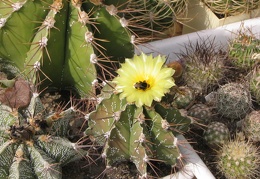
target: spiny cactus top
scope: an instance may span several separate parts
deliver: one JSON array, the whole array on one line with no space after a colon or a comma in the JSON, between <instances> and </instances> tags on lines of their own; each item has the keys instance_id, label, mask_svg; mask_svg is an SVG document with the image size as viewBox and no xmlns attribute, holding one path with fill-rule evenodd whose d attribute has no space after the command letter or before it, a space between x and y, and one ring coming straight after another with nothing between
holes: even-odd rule
<instances>
[{"instance_id":1,"label":"spiny cactus top","mask_svg":"<svg viewBox=\"0 0 260 179\"><path fill-rule=\"evenodd\" d=\"M130 103L135 103L139 108L143 105L151 106L153 100L160 101L166 92L168 92L171 87L175 85L173 78L174 71L172 68L168 68L164 66L165 58L161 56L158 56L154 58L150 55L141 54L140 56L135 55L133 59L126 59L126 62L122 66L117 72L119 76L112 81L116 83L116 92L121 93L120 96L121 99L125 98Z\"/></svg>"},{"instance_id":2,"label":"spiny cactus top","mask_svg":"<svg viewBox=\"0 0 260 179\"><path fill-rule=\"evenodd\" d=\"M78 144L71 142L66 138L69 127L70 120L75 117L76 111L73 107L66 110L57 111L51 114L47 114L39 98L38 94L34 93L32 97L29 105L25 111L17 110L12 109L6 105L0 104L0 178L10 178L14 179L17 178L32 179L36 178L43 179L57 179L62 178L62 172L61 167L69 162L79 159L85 156L88 152L79 148Z\"/></svg>"}]
</instances>

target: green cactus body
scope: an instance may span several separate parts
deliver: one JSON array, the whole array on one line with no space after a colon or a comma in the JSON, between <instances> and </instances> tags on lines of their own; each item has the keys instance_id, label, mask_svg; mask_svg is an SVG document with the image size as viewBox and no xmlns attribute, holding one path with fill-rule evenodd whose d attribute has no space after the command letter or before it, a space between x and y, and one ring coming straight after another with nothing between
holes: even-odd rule
<instances>
[{"instance_id":1,"label":"green cactus body","mask_svg":"<svg viewBox=\"0 0 260 179\"><path fill-rule=\"evenodd\" d=\"M196 121L201 124L208 124L210 122L212 115L210 108L207 105L203 104L196 104L192 106L188 111L187 115L195 118L199 121Z\"/></svg>"},{"instance_id":2,"label":"green cactus body","mask_svg":"<svg viewBox=\"0 0 260 179\"><path fill-rule=\"evenodd\" d=\"M225 117L229 118L233 120L236 119L240 119L244 118L247 113L251 110L252 105L251 96L249 91L246 87L241 84L237 83L229 83L220 87L217 92L216 96L216 107L218 111L219 114Z\"/></svg>"},{"instance_id":3,"label":"green cactus body","mask_svg":"<svg viewBox=\"0 0 260 179\"><path fill-rule=\"evenodd\" d=\"M178 108L185 108L189 106L189 104L195 100L195 96L193 90L190 88L186 86L180 86L178 89L178 90L174 96L174 98L172 104L172 105L177 107Z\"/></svg>"},{"instance_id":4,"label":"green cactus body","mask_svg":"<svg viewBox=\"0 0 260 179\"><path fill-rule=\"evenodd\" d=\"M259 59L255 59L254 56L255 54L259 54L260 52L259 48L260 44L260 40L255 38L253 35L248 35L242 32L234 40L230 42L229 53L229 57L232 61L233 64L240 69L246 70L250 69L256 64L259 62Z\"/></svg>"},{"instance_id":5,"label":"green cactus body","mask_svg":"<svg viewBox=\"0 0 260 179\"><path fill-rule=\"evenodd\" d=\"M0 32L0 40L1 44L0 51L0 56L3 60L8 61L22 72L27 77L41 84L42 88L48 86L60 89L76 88L83 97L87 95L93 94L94 90L91 83L97 78L96 65L100 61L94 61L103 58L108 62L121 60L125 58L133 56L133 45L130 41L130 33L120 24L118 19L108 14L104 5L98 5L93 8L94 5L90 2L78 0L74 1L58 0L50 0L44 1L40 0L32 1L26 0L22 2L18 1L13 2L5 0L0 2L0 17L1 21ZM35 75L36 70L40 75ZM115 50L120 46L120 50ZM112 65L107 62L107 66ZM94 56L98 57L93 59Z\"/></svg>"},{"instance_id":6,"label":"green cactus body","mask_svg":"<svg viewBox=\"0 0 260 179\"><path fill-rule=\"evenodd\" d=\"M218 148L223 145L223 144L229 140L230 134L228 127L224 124L220 122L213 122L207 125L207 129L204 132L204 136L203 136L208 145L213 148Z\"/></svg>"},{"instance_id":7,"label":"green cactus body","mask_svg":"<svg viewBox=\"0 0 260 179\"><path fill-rule=\"evenodd\" d=\"M220 151L218 152L217 157L217 163L218 167L222 173L226 176L227 179L242 179L249 178L247 179L256 178L259 176L259 169L260 157L258 149L251 143L240 139L235 139L235 140L224 143Z\"/></svg>"},{"instance_id":8,"label":"green cactus body","mask_svg":"<svg viewBox=\"0 0 260 179\"><path fill-rule=\"evenodd\" d=\"M259 142L260 140L260 111L251 111L243 120L242 125L242 129L246 137L250 140L254 142Z\"/></svg>"},{"instance_id":9,"label":"green cactus body","mask_svg":"<svg viewBox=\"0 0 260 179\"><path fill-rule=\"evenodd\" d=\"M258 66L256 66L252 71L252 73L250 77L249 84L250 82L250 91L255 100L259 105L260 103L260 67Z\"/></svg>"},{"instance_id":10,"label":"green cactus body","mask_svg":"<svg viewBox=\"0 0 260 179\"><path fill-rule=\"evenodd\" d=\"M89 127L84 133L91 138L94 143L104 146L104 150L102 155L106 160L107 166L112 166L115 162L126 161L132 161L136 166L142 177L147 177L147 164L149 164L151 159L157 159L171 165L175 165L180 156L177 139L175 135L181 132L185 132L188 128L190 121L188 118L182 117L178 111L173 109L165 109L160 105L156 105L155 108L140 107L138 108L134 105L126 104L125 100L120 100L118 95L113 94L105 97L97 107L97 109L87 116Z\"/></svg>"},{"instance_id":11,"label":"green cactus body","mask_svg":"<svg viewBox=\"0 0 260 179\"><path fill-rule=\"evenodd\" d=\"M259 0L246 1L236 0L203 0L214 13L226 16L235 15L237 15L243 13L248 13L254 9L258 8L259 4Z\"/></svg>"},{"instance_id":12,"label":"green cactus body","mask_svg":"<svg viewBox=\"0 0 260 179\"><path fill-rule=\"evenodd\" d=\"M87 152L79 148L76 143L71 142L65 137L69 128L68 122L75 116L76 111L72 108L60 112L56 112L50 115L43 113L41 103L37 94L34 94L31 100L31 102L27 109L28 113L24 112L19 113L11 110L8 106L0 105L1 114L0 129L0 160L0 178L22 178L26 179L35 178L51 178L55 179L62 178L62 171L61 167L70 162L81 158L87 154ZM42 116L36 118L40 113ZM34 112L32 116L30 112Z\"/></svg>"}]
</instances>

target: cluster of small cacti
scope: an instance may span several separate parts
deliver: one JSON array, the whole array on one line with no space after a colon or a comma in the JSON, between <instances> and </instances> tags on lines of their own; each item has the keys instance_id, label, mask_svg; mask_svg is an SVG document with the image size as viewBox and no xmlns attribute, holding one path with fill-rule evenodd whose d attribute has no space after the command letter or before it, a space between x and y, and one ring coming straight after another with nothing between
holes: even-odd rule
<instances>
[{"instance_id":1,"label":"cluster of small cacti","mask_svg":"<svg viewBox=\"0 0 260 179\"><path fill-rule=\"evenodd\" d=\"M204 136L203 136L208 145L213 148L218 148L220 147L229 140L230 134L228 127L223 123L219 122L213 122L209 124L208 123L207 128L204 132Z\"/></svg>"},{"instance_id":2,"label":"cluster of small cacti","mask_svg":"<svg viewBox=\"0 0 260 179\"><path fill-rule=\"evenodd\" d=\"M0 169L0 178L41 178L43 179L48 178L52 179L62 178L62 166L63 166L72 161L88 156L88 152L80 148L79 144L71 142L68 140L67 136L69 128L69 122L77 116L77 111L72 107L65 110L58 110L49 114L44 108L40 100L38 93L33 93L29 106L25 110L15 109L3 104L0 104Z\"/></svg>"},{"instance_id":3,"label":"cluster of small cacti","mask_svg":"<svg viewBox=\"0 0 260 179\"><path fill-rule=\"evenodd\" d=\"M214 13L226 16L235 15L243 13L248 13L253 10L259 7L259 0L246 1L236 0L204 0L204 1L206 4Z\"/></svg>"}]
</instances>

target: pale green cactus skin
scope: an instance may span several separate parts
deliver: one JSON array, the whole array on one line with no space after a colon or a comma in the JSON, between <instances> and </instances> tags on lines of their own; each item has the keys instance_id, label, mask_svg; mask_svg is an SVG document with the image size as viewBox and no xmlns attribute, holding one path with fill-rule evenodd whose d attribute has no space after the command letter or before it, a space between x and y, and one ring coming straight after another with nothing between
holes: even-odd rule
<instances>
[{"instance_id":1,"label":"pale green cactus skin","mask_svg":"<svg viewBox=\"0 0 260 179\"><path fill-rule=\"evenodd\" d=\"M106 94L103 99L97 107L98 108L87 116L89 126L85 133L96 144L104 147L102 155L106 160L107 167L112 166L115 162L126 161L132 161L136 166L142 177L147 177L147 165L150 161L150 159L157 159L162 161L169 165L174 166L179 159L181 159L181 155L178 147L179 143L176 137L177 134L187 131L190 123L190 119L181 116L177 109L166 109L158 104L151 108L143 107L138 108L134 105L128 104L124 99L120 100L118 94Z\"/></svg>"},{"instance_id":2,"label":"pale green cactus skin","mask_svg":"<svg viewBox=\"0 0 260 179\"><path fill-rule=\"evenodd\" d=\"M88 1L84 0L66 1L68 0L37 0L33 1L29 0L20 1L16 0L4 0L0 2L0 56L3 60L8 61L17 68L18 68L23 75L37 84L41 83L42 89L47 86L59 89L67 89L76 88L82 97L93 94L92 82L97 79L96 64L101 63L99 59L106 61L105 65L111 65L112 60L117 62L127 57L132 57L133 53L133 44L130 42L131 38L129 31L121 25L119 18L115 15L109 15L104 4L95 5ZM34 71L38 71L40 75L36 76Z\"/></svg>"},{"instance_id":3,"label":"pale green cactus skin","mask_svg":"<svg viewBox=\"0 0 260 179\"><path fill-rule=\"evenodd\" d=\"M207 129L204 132L203 138L204 138L207 143L210 147L217 149L223 145L224 143L228 141L230 137L230 133L228 127L224 124L220 122L211 122L211 123L207 125Z\"/></svg>"},{"instance_id":4,"label":"pale green cactus skin","mask_svg":"<svg viewBox=\"0 0 260 179\"><path fill-rule=\"evenodd\" d=\"M255 142L259 142L260 140L260 111L253 111L248 114L247 115L242 121L242 129L246 137L251 141Z\"/></svg>"},{"instance_id":5,"label":"pale green cactus skin","mask_svg":"<svg viewBox=\"0 0 260 179\"><path fill-rule=\"evenodd\" d=\"M217 155L217 165L220 170L225 176L228 179L242 179L247 178L249 179L258 178L259 174L260 155L259 154L258 148L251 143L244 140L245 139L240 139L236 138L236 139L230 141L223 144Z\"/></svg>"},{"instance_id":6,"label":"pale green cactus skin","mask_svg":"<svg viewBox=\"0 0 260 179\"><path fill-rule=\"evenodd\" d=\"M76 110L72 108L63 111L55 112L52 114L44 114L42 109L44 109L39 99L38 95L35 92L27 109L28 112L13 111L10 107L4 105L0 105L0 146L0 178L10 178L14 179L16 178L31 179L35 178L50 179L57 179L62 178L62 167L68 163L76 160L88 155L87 151L81 150L77 143L70 142L66 137L69 129L69 121L76 116ZM41 113L41 118L37 118L35 117Z\"/></svg>"},{"instance_id":7,"label":"pale green cactus skin","mask_svg":"<svg viewBox=\"0 0 260 179\"><path fill-rule=\"evenodd\" d=\"M216 107L218 112L221 116L226 117L233 120L237 119L241 119L245 117L247 113L251 111L252 106L252 102L250 93L248 88L244 85L237 83L227 83L219 88L216 95Z\"/></svg>"}]
</instances>

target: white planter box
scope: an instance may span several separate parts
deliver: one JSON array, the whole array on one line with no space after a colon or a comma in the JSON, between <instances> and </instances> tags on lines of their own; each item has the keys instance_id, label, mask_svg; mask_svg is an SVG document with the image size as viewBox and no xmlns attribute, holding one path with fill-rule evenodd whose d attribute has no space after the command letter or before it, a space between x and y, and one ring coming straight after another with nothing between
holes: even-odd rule
<instances>
[{"instance_id":1,"label":"white planter box","mask_svg":"<svg viewBox=\"0 0 260 179\"><path fill-rule=\"evenodd\" d=\"M242 22L237 22L239 23L234 23L213 29L205 30L184 35L174 37L162 40L156 41L138 46L136 50L137 54L141 52L148 54L152 54L155 56L159 55L164 55L168 57L168 62L178 60L178 56L176 54L180 53L181 51L185 51L184 44L194 44L201 40L206 39L215 39L215 43L223 46L223 49L228 47L229 40L235 37L236 33L240 28ZM193 149L186 140L183 136L178 136L179 140L181 140L185 143L186 141L186 146L180 148L181 152L186 158L185 160L186 164L184 167L183 171L177 173L172 175L167 176L161 179L191 179L195 177L198 179L215 179L215 178L204 163ZM252 34L253 32L258 37L260 37L260 18L253 18L255 19L250 19L243 22L244 27L251 29Z\"/></svg>"},{"instance_id":2,"label":"white planter box","mask_svg":"<svg viewBox=\"0 0 260 179\"><path fill-rule=\"evenodd\" d=\"M260 15L260 9L253 10L252 12L248 13L244 13L239 15L226 17L227 18L219 18L203 3L199 0L189 0L188 7L188 13L187 17L188 21L183 23L183 30L182 34L192 33L193 32L201 30L214 28L222 26L228 24L245 20L252 18L259 17Z\"/></svg>"}]
</instances>

